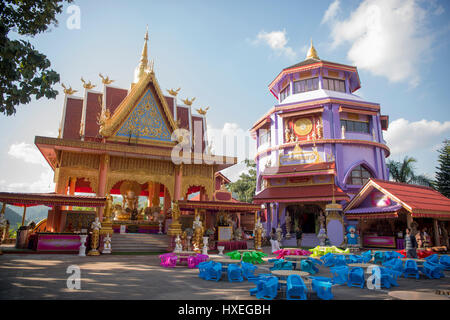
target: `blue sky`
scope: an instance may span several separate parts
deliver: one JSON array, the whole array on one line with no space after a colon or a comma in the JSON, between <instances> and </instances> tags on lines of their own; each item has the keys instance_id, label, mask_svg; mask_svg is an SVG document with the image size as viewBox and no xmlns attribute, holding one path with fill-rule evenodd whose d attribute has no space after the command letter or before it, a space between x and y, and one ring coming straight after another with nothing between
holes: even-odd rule
<instances>
[{"instance_id":1,"label":"blue sky","mask_svg":"<svg viewBox=\"0 0 450 320\"><path fill-rule=\"evenodd\" d=\"M391 127L384 137L392 151L392 159L398 160L407 155L417 158L417 172L434 176L437 156L436 149L445 138L450 138L449 85L450 19L450 5L448 1L343 0L311 2L303 1L97 1L73 1L80 10L80 29L69 29L66 23L70 16L66 11L58 17L60 25L31 39L36 48L48 56L54 69L60 73L62 82L81 92L81 77L101 87L99 72L115 80L114 85L128 89L133 77L133 72L139 61L146 25L149 25L149 57L155 60L156 75L162 89L181 87L180 98L196 97L195 107L210 107L207 118L209 126L217 130L246 130L276 102L266 87L282 69L303 60L311 37L321 59L353 65L358 68L362 86L356 93L369 101L381 103L381 113L389 115ZM16 115L12 117L0 116L0 167L7 168L0 179L0 189L14 191L47 191L51 186L52 173L33 145L35 135L57 136L64 98L61 93L55 100L42 99L19 107Z\"/></svg>"}]
</instances>

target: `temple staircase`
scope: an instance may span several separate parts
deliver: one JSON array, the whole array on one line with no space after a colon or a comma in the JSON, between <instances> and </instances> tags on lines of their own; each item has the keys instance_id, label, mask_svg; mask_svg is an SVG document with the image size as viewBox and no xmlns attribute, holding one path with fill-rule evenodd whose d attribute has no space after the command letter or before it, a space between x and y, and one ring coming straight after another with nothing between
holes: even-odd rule
<instances>
[{"instance_id":1,"label":"temple staircase","mask_svg":"<svg viewBox=\"0 0 450 320\"><path fill-rule=\"evenodd\" d=\"M111 247L113 253L118 252L136 252L140 253L149 252L166 252L167 248L169 244L169 237L166 235L138 233L126 233L122 234L118 233L114 233L112 237Z\"/></svg>"}]
</instances>

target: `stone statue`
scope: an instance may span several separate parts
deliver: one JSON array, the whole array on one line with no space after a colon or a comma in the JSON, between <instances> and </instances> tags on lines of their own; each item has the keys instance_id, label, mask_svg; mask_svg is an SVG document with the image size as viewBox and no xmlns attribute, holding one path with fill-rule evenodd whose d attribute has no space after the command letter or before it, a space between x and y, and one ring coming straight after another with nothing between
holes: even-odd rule
<instances>
[{"instance_id":1,"label":"stone statue","mask_svg":"<svg viewBox=\"0 0 450 320\"><path fill-rule=\"evenodd\" d=\"M174 251L175 253L179 253L183 251L182 241L181 240L179 235L178 234L175 240L175 249Z\"/></svg>"},{"instance_id":2,"label":"stone statue","mask_svg":"<svg viewBox=\"0 0 450 320\"><path fill-rule=\"evenodd\" d=\"M104 240L104 248L102 252L104 254L110 254L112 250L111 249L111 238L109 234L110 233L108 233Z\"/></svg>"},{"instance_id":3,"label":"stone statue","mask_svg":"<svg viewBox=\"0 0 450 320\"><path fill-rule=\"evenodd\" d=\"M288 214L287 212L285 221L286 229L286 239L290 239L291 237L291 218L289 212Z\"/></svg>"},{"instance_id":4,"label":"stone statue","mask_svg":"<svg viewBox=\"0 0 450 320\"><path fill-rule=\"evenodd\" d=\"M277 241L281 244L282 239L283 237L282 233L282 229L280 225L280 223L278 223L278 225L276 229L276 235Z\"/></svg>"},{"instance_id":5,"label":"stone statue","mask_svg":"<svg viewBox=\"0 0 450 320\"><path fill-rule=\"evenodd\" d=\"M243 232L241 228L239 227L240 228L236 228L234 232L234 239L238 241L241 241L242 239L242 234Z\"/></svg>"}]
</instances>

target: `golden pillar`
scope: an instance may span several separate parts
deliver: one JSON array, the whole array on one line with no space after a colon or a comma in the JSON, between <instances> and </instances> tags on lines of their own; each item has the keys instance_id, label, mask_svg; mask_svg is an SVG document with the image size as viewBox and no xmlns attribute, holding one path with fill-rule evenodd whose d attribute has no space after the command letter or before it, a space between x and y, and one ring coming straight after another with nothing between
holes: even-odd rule
<instances>
[{"instance_id":1,"label":"golden pillar","mask_svg":"<svg viewBox=\"0 0 450 320\"><path fill-rule=\"evenodd\" d=\"M106 197L106 201L104 211L103 219L100 232L100 235L105 235L109 234L112 236L113 232L112 225L112 219L111 221L112 216L113 202L112 197L109 193Z\"/></svg>"},{"instance_id":2,"label":"golden pillar","mask_svg":"<svg viewBox=\"0 0 450 320\"><path fill-rule=\"evenodd\" d=\"M181 223L179 222L180 212L177 199L176 200L172 202L172 221L168 229L168 234L169 236L176 237L177 235L181 235L182 232L181 227Z\"/></svg>"}]
</instances>

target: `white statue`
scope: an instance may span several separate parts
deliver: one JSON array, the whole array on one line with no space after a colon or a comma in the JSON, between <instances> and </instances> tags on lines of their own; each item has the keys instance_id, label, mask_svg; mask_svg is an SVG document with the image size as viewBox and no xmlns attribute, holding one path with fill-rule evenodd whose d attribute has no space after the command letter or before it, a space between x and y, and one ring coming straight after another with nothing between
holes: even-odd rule
<instances>
[{"instance_id":1,"label":"white statue","mask_svg":"<svg viewBox=\"0 0 450 320\"><path fill-rule=\"evenodd\" d=\"M203 238L203 245L202 254L207 255L208 253L208 243L209 237L205 236Z\"/></svg>"},{"instance_id":2,"label":"white statue","mask_svg":"<svg viewBox=\"0 0 450 320\"><path fill-rule=\"evenodd\" d=\"M175 248L173 252L175 253L179 253L183 251L181 240L179 235L178 234L175 240Z\"/></svg>"},{"instance_id":3,"label":"white statue","mask_svg":"<svg viewBox=\"0 0 450 320\"><path fill-rule=\"evenodd\" d=\"M321 120L317 120L316 128L317 130L317 138L320 139L321 139L322 135L321 131L322 127L320 121Z\"/></svg>"},{"instance_id":4,"label":"white statue","mask_svg":"<svg viewBox=\"0 0 450 320\"><path fill-rule=\"evenodd\" d=\"M101 224L98 217L96 217L94 221L93 221L91 225L91 229L94 231L95 230L100 230L101 228Z\"/></svg>"},{"instance_id":5,"label":"white statue","mask_svg":"<svg viewBox=\"0 0 450 320\"><path fill-rule=\"evenodd\" d=\"M341 139L345 139L345 128L343 125L341 128Z\"/></svg>"},{"instance_id":6,"label":"white statue","mask_svg":"<svg viewBox=\"0 0 450 320\"><path fill-rule=\"evenodd\" d=\"M104 240L104 248L102 252L104 254L110 254L112 250L111 249L111 238L109 234L110 233L108 233Z\"/></svg>"}]
</instances>

